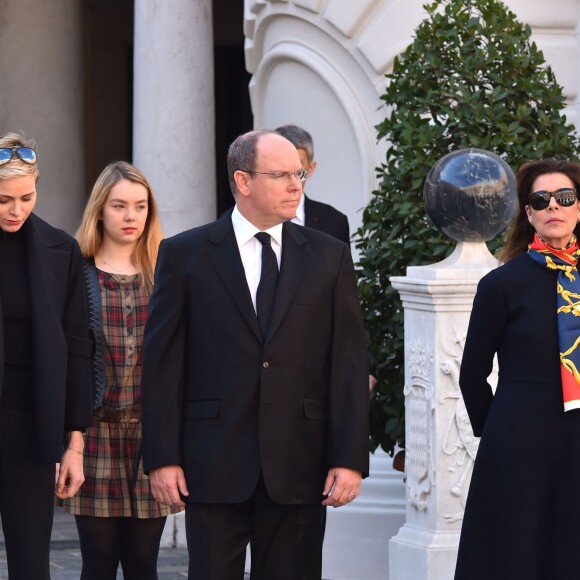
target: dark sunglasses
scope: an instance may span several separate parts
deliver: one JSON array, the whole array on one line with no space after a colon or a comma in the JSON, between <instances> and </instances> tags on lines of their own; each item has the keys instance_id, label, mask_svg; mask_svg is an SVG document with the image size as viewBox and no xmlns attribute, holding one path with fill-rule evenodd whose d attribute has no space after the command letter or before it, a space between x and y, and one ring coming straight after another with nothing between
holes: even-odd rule
<instances>
[{"instance_id":1,"label":"dark sunglasses","mask_svg":"<svg viewBox=\"0 0 580 580\"><path fill-rule=\"evenodd\" d=\"M0 166L4 165L11 161L11 159L16 155L19 159L28 164L32 164L36 163L37 158L35 150L31 148L27 147L16 147L12 148L8 147L0 147Z\"/></svg>"},{"instance_id":2,"label":"dark sunglasses","mask_svg":"<svg viewBox=\"0 0 580 580\"><path fill-rule=\"evenodd\" d=\"M553 192L543 191L532 192L529 196L528 201L533 210L544 210L549 206L550 200L552 196L561 207L568 207L573 206L577 199L577 195L575 190L571 188L561 188Z\"/></svg>"}]
</instances>

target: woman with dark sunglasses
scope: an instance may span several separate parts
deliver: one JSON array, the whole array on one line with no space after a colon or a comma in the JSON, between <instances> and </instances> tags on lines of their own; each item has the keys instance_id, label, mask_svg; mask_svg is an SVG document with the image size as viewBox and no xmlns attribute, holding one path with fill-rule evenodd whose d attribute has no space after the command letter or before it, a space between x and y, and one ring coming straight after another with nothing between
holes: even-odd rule
<instances>
[{"instance_id":1,"label":"woman with dark sunglasses","mask_svg":"<svg viewBox=\"0 0 580 580\"><path fill-rule=\"evenodd\" d=\"M577 580L580 576L580 277L577 265L580 254L578 243L580 211L580 164L556 159L544 159L523 164L517 175L517 188L520 208L501 256L505 264L481 278L474 302L460 371L460 386L475 435L481 438L465 510L455 580ZM488 380L496 354L499 370L497 389L494 394Z\"/></svg>"},{"instance_id":2,"label":"woman with dark sunglasses","mask_svg":"<svg viewBox=\"0 0 580 580\"><path fill-rule=\"evenodd\" d=\"M95 354L93 358L94 424L87 430L84 459L85 484L76 496L65 501L64 508L75 515L83 561L81 580L115 580L120 563L125 580L157 580L157 560L161 538L167 515L181 510L159 504L153 497L148 476L144 475L142 463L141 382L143 336L159 243L162 235L154 196L150 184L140 170L126 162L117 161L104 168L93 187L76 237L86 261L85 276L92 328L95 338Z\"/></svg>"},{"instance_id":3,"label":"woman with dark sunglasses","mask_svg":"<svg viewBox=\"0 0 580 580\"><path fill-rule=\"evenodd\" d=\"M82 256L77 242L67 234L49 225L33 213L37 197L36 186L39 174L35 148L19 134L10 133L0 137L0 308L1 315L0 342L0 514L4 535L10 580L49 580L49 555L55 495L61 499L72 497L83 483L83 430L91 424L90 363L92 344L84 295Z\"/></svg>"}]
</instances>

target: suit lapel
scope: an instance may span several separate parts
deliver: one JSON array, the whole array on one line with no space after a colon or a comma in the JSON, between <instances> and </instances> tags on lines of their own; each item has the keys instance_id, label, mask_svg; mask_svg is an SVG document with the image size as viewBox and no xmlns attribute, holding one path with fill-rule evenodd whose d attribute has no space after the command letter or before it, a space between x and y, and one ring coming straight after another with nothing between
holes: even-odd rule
<instances>
[{"instance_id":1,"label":"suit lapel","mask_svg":"<svg viewBox=\"0 0 580 580\"><path fill-rule=\"evenodd\" d=\"M242 263L231 220L230 213L215 222L215 226L208 237L208 254L211 262L218 276L226 288L236 306L244 319L259 340L262 340L261 334Z\"/></svg>"},{"instance_id":2,"label":"suit lapel","mask_svg":"<svg viewBox=\"0 0 580 580\"><path fill-rule=\"evenodd\" d=\"M271 318L268 338L274 334L282 321L294 299L296 293L307 267L309 259L309 253L307 249L307 241L299 231L299 227L290 222L285 222L283 226L282 259L277 291Z\"/></svg>"},{"instance_id":3,"label":"suit lapel","mask_svg":"<svg viewBox=\"0 0 580 580\"><path fill-rule=\"evenodd\" d=\"M66 352L66 344L60 317L62 312L61 305L65 299L66 280L70 256L70 252L63 252L61 248L63 240L59 238L51 239L49 231L45 229L35 216L31 214L27 221L26 243L27 265L29 279L32 317L34 360L33 364L34 370L35 407L40 411L49 402L52 395L53 377L62 376L62 358L53 356L55 352ZM56 295L58 288L62 288L62 294Z\"/></svg>"},{"instance_id":4,"label":"suit lapel","mask_svg":"<svg viewBox=\"0 0 580 580\"><path fill-rule=\"evenodd\" d=\"M314 209L313 211L311 200L304 194L304 205L305 221L304 223L306 227L311 227L316 228L319 217L314 215ZM316 218L316 223L315 221Z\"/></svg>"},{"instance_id":5,"label":"suit lapel","mask_svg":"<svg viewBox=\"0 0 580 580\"><path fill-rule=\"evenodd\" d=\"M43 358L43 353L50 353L56 339L52 334L54 328L60 327L55 308L51 302L52 287L51 276L61 276L63 271L59 266L59 260L60 254L57 249L53 249L50 242L46 240L40 231L34 215L30 215L26 225L28 229L26 237L27 266L30 283L30 291L33 327L34 331L34 352L38 354L34 364L37 369L43 365L38 359Z\"/></svg>"}]
</instances>

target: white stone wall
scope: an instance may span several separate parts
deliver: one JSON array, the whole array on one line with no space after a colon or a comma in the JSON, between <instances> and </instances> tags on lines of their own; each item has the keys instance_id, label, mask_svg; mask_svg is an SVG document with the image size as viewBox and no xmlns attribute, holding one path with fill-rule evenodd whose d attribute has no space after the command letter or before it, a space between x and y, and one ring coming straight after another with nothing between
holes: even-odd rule
<instances>
[{"instance_id":1,"label":"white stone wall","mask_svg":"<svg viewBox=\"0 0 580 580\"><path fill-rule=\"evenodd\" d=\"M580 85L580 49L578 33L578 27L580 15L580 2L576 0L555 0L547 3L541 0L507 0L506 4L517 16L519 20L528 24L532 27L533 33L532 37L542 51L547 61L554 71L557 81L562 85L568 104L566 112L567 118L577 126L580 109L580 97L579 93Z\"/></svg>"},{"instance_id":2,"label":"white stone wall","mask_svg":"<svg viewBox=\"0 0 580 580\"><path fill-rule=\"evenodd\" d=\"M332 204L347 214L353 231L362 223L361 210L368 202L376 182L375 169L384 158L386 143L376 143L375 126L385 117L385 110L380 97L385 87L385 74L391 70L394 58L410 43L415 28L426 15L423 9L423 0L245 0L246 66L253 75L250 89L256 128L272 128L281 124L294 123L303 126L312 133L319 165L315 176L307 183L307 191L312 197ZM506 4L520 19L532 26L534 37L563 87L568 102L567 117L575 123L579 110L579 51L577 29L580 4L578 0L555 0L549 3L538 0L507 0Z\"/></svg>"}]
</instances>

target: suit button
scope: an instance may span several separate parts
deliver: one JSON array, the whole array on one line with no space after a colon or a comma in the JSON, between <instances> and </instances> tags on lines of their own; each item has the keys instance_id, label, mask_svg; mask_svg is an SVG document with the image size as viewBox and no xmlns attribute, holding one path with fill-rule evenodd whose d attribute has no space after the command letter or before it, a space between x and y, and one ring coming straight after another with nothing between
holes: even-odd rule
<instances>
[{"instance_id":1,"label":"suit button","mask_svg":"<svg viewBox=\"0 0 580 580\"><path fill-rule=\"evenodd\" d=\"M269 368L269 366L270 366L268 361L264 361L262 364L263 368Z\"/></svg>"}]
</instances>

